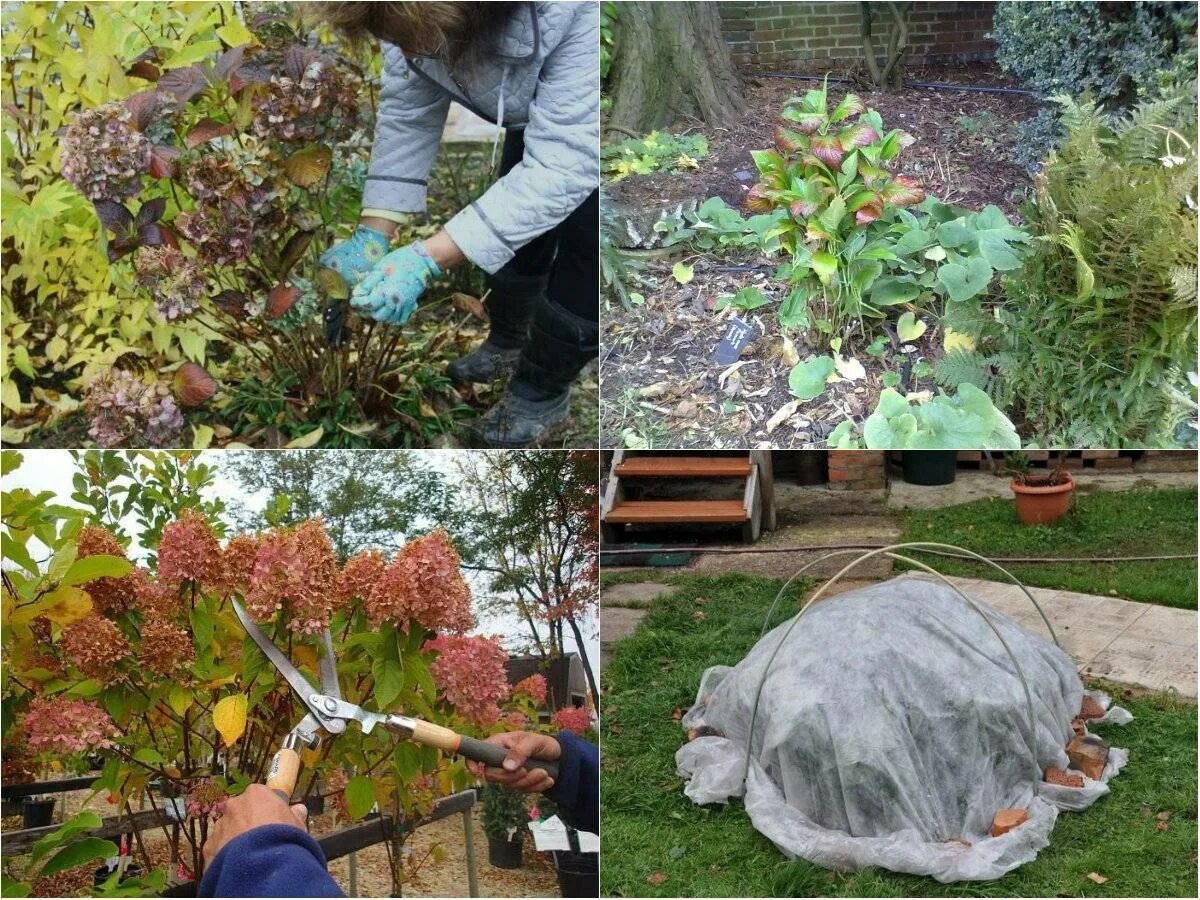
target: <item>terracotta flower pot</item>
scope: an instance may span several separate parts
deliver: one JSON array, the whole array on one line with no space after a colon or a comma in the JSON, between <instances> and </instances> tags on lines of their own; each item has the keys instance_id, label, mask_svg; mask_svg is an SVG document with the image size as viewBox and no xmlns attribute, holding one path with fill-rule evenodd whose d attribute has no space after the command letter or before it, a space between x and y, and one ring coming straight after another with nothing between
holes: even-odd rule
<instances>
[{"instance_id":1,"label":"terracotta flower pot","mask_svg":"<svg viewBox=\"0 0 1200 900\"><path fill-rule=\"evenodd\" d=\"M1035 483L1039 480L1044 481L1048 480L1048 476L1031 479L1034 483L1020 483L1014 480L1010 486L1015 496L1016 511L1020 522L1025 525L1047 524L1055 522L1064 516L1068 510L1071 495L1075 488L1075 484L1069 472L1062 472L1063 482L1053 485Z\"/></svg>"}]
</instances>

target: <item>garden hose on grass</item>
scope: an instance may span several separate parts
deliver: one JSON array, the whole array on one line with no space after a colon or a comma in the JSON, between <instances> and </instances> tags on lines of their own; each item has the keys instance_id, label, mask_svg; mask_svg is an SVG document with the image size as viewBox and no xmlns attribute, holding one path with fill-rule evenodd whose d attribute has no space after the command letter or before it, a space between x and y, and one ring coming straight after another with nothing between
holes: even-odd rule
<instances>
[{"instance_id":1,"label":"garden hose on grass","mask_svg":"<svg viewBox=\"0 0 1200 900\"><path fill-rule=\"evenodd\" d=\"M943 575L924 563L896 552L902 550L925 552L951 551L990 565L1003 574L1024 593L1037 610L1057 647L1061 645L1045 612L1024 584L995 561L961 547L933 542L907 542L879 547L862 552L855 548L836 550L825 554L799 568L779 589L765 617L760 634L760 640L766 635L772 617L787 588L802 574L814 566L832 558L859 552L858 556L825 582L804 604L792 619L769 656L758 683L747 732L745 761L741 781L746 784L753 752L754 730L763 690L772 665L782 647L805 612L845 575L865 562L879 555L917 567L935 576L951 589L984 620L1000 642L1011 660L1024 692L1028 716L1028 730L1024 736L1029 749L1032 766L1040 779L1041 775L1036 752L1036 719L1029 685L1013 651L995 624L979 605Z\"/></svg>"}]
</instances>

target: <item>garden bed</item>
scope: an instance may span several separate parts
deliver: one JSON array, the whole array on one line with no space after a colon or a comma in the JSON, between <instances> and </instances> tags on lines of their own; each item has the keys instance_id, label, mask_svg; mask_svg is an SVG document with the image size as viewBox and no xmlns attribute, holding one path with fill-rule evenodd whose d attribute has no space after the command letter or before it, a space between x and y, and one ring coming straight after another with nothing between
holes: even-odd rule
<instances>
[{"instance_id":1,"label":"garden bed","mask_svg":"<svg viewBox=\"0 0 1200 900\"><path fill-rule=\"evenodd\" d=\"M822 447L837 424L848 417L862 420L874 407L887 372L899 376L902 388L919 391L934 386L924 366L941 356L942 332L931 326L918 342L903 343L889 323L879 330L887 339L870 354L858 348L854 354L866 373L856 381L838 381L775 428L767 429L773 415L793 400L786 377L797 360L828 349L785 340L769 305L750 318L761 334L743 354L735 372L710 360L732 312L713 313L717 298L755 284L769 301L780 302L789 288L771 277L780 261L746 251L698 254L683 244L670 249L631 250L644 302L628 312L613 304L604 323L601 430L604 446L752 446L763 443L782 448ZM864 90L855 85L829 85L832 97L853 89L892 126L909 131L918 141L905 151L903 170L939 199L976 210L993 203L1013 220L1028 183L1026 172L1011 161L1016 123L1030 116L1037 105L1028 95L909 89L891 95ZM710 151L695 170L629 177L609 187L608 206L646 235L660 215L714 196L737 208L756 177L750 151L767 148L783 101L817 85L810 79L763 77L749 79L744 118L723 128L706 130ZM922 70L913 80L998 85L1003 79L988 70ZM677 261L693 266L694 278L682 285L670 273ZM674 133L686 132L690 123L675 123Z\"/></svg>"}]
</instances>

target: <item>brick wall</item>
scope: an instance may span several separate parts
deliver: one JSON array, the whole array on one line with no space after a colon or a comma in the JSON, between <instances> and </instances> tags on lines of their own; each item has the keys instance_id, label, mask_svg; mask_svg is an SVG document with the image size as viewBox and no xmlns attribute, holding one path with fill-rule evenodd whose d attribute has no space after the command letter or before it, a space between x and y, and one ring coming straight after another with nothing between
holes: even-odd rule
<instances>
[{"instance_id":1,"label":"brick wall","mask_svg":"<svg viewBox=\"0 0 1200 900\"><path fill-rule=\"evenodd\" d=\"M829 488L835 490L871 490L882 489L885 485L885 453L881 451L853 450L829 450L828 455L828 466Z\"/></svg>"},{"instance_id":2,"label":"brick wall","mask_svg":"<svg viewBox=\"0 0 1200 900\"><path fill-rule=\"evenodd\" d=\"M847 63L861 59L860 3L852 2L747 2L743 0L721 0L720 5L724 33L738 65L768 69L799 70L818 74L831 62ZM986 37L992 23L995 2L916 2L909 16L909 61L918 65L991 59L995 44Z\"/></svg>"}]
</instances>

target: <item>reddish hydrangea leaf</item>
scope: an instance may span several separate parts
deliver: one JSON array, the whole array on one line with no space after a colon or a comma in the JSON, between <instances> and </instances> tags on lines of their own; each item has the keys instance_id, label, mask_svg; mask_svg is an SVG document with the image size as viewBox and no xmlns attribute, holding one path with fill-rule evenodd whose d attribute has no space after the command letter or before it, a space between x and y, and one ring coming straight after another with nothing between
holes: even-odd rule
<instances>
[{"instance_id":1,"label":"reddish hydrangea leaf","mask_svg":"<svg viewBox=\"0 0 1200 900\"><path fill-rule=\"evenodd\" d=\"M154 82L158 80L161 74L160 69L151 63L143 61L135 63L125 72L128 76L141 78L147 81Z\"/></svg>"},{"instance_id":2,"label":"reddish hydrangea leaf","mask_svg":"<svg viewBox=\"0 0 1200 900\"><path fill-rule=\"evenodd\" d=\"M744 199L742 204L743 210L749 213L765 213L771 211L774 207L774 202L767 194L767 188L760 182L751 187Z\"/></svg>"},{"instance_id":3,"label":"reddish hydrangea leaf","mask_svg":"<svg viewBox=\"0 0 1200 900\"><path fill-rule=\"evenodd\" d=\"M228 50L219 57L213 68L213 75L220 80L226 80L242 65L245 53L245 46L240 46Z\"/></svg>"},{"instance_id":4,"label":"reddish hydrangea leaf","mask_svg":"<svg viewBox=\"0 0 1200 900\"><path fill-rule=\"evenodd\" d=\"M796 123L797 130L806 135L814 135L827 120L825 113L796 111L788 109L783 112L784 117Z\"/></svg>"},{"instance_id":5,"label":"reddish hydrangea leaf","mask_svg":"<svg viewBox=\"0 0 1200 900\"><path fill-rule=\"evenodd\" d=\"M197 407L209 399L215 394L217 387L217 382L202 366L194 362L185 362L176 372L174 378L175 393L181 404L186 407Z\"/></svg>"},{"instance_id":6,"label":"reddish hydrangea leaf","mask_svg":"<svg viewBox=\"0 0 1200 900\"><path fill-rule=\"evenodd\" d=\"M231 134L235 131L234 126L230 123L222 123L210 118L203 118L186 134L185 143L188 148L194 148L215 138Z\"/></svg>"},{"instance_id":7,"label":"reddish hydrangea leaf","mask_svg":"<svg viewBox=\"0 0 1200 900\"><path fill-rule=\"evenodd\" d=\"M152 223L156 223L161 217L165 211L166 205L166 199L162 197L154 198L144 203L139 210L135 220L136 225L140 228Z\"/></svg>"},{"instance_id":8,"label":"reddish hydrangea leaf","mask_svg":"<svg viewBox=\"0 0 1200 900\"><path fill-rule=\"evenodd\" d=\"M169 226L160 222L157 226L161 236L161 243L174 249L179 249L180 245L180 241L178 236L174 230Z\"/></svg>"},{"instance_id":9,"label":"reddish hydrangea leaf","mask_svg":"<svg viewBox=\"0 0 1200 900\"><path fill-rule=\"evenodd\" d=\"M830 115L831 121L836 122L840 122L852 116L863 113L866 109L865 105L857 95L852 93L847 93L838 104Z\"/></svg>"},{"instance_id":10,"label":"reddish hydrangea leaf","mask_svg":"<svg viewBox=\"0 0 1200 900\"><path fill-rule=\"evenodd\" d=\"M857 147L864 147L878 140L879 136L873 127L863 122L859 122L838 132L837 138L841 146L847 150Z\"/></svg>"},{"instance_id":11,"label":"reddish hydrangea leaf","mask_svg":"<svg viewBox=\"0 0 1200 900\"><path fill-rule=\"evenodd\" d=\"M300 294L299 288L290 285L281 283L272 288L268 296L266 311L271 318L280 318L288 312L296 301Z\"/></svg>"},{"instance_id":12,"label":"reddish hydrangea leaf","mask_svg":"<svg viewBox=\"0 0 1200 900\"><path fill-rule=\"evenodd\" d=\"M317 144L305 148L293 154L283 161L282 166L289 180L301 188L310 188L317 184L329 170L332 160L332 152L329 147Z\"/></svg>"},{"instance_id":13,"label":"reddish hydrangea leaf","mask_svg":"<svg viewBox=\"0 0 1200 900\"><path fill-rule=\"evenodd\" d=\"M807 242L813 243L817 243L829 240L831 235L823 229L821 225L814 219L807 224L805 238Z\"/></svg>"},{"instance_id":14,"label":"reddish hydrangea leaf","mask_svg":"<svg viewBox=\"0 0 1200 900\"><path fill-rule=\"evenodd\" d=\"M832 135L814 135L811 142L811 150L813 155L826 165L836 168L841 165L845 153L836 136Z\"/></svg>"},{"instance_id":15,"label":"reddish hydrangea leaf","mask_svg":"<svg viewBox=\"0 0 1200 900\"><path fill-rule=\"evenodd\" d=\"M97 200L94 204L95 210L100 221L108 230L117 233L128 231L134 222L134 217L124 205L116 201L110 200Z\"/></svg>"},{"instance_id":16,"label":"reddish hydrangea leaf","mask_svg":"<svg viewBox=\"0 0 1200 900\"><path fill-rule=\"evenodd\" d=\"M153 145L150 154L148 171L155 178L173 178L176 173L176 163L181 151L175 148L165 145Z\"/></svg>"},{"instance_id":17,"label":"reddish hydrangea leaf","mask_svg":"<svg viewBox=\"0 0 1200 900\"><path fill-rule=\"evenodd\" d=\"M172 94L183 104L199 94L210 85L205 71L200 65L192 65L166 71L158 81L158 88Z\"/></svg>"},{"instance_id":18,"label":"reddish hydrangea leaf","mask_svg":"<svg viewBox=\"0 0 1200 900\"><path fill-rule=\"evenodd\" d=\"M241 66L229 77L229 91L235 95L241 92L246 86L261 84L266 84L270 82L271 72L266 66L251 62Z\"/></svg>"},{"instance_id":19,"label":"reddish hydrangea leaf","mask_svg":"<svg viewBox=\"0 0 1200 900\"><path fill-rule=\"evenodd\" d=\"M246 307L247 299L245 295L237 291L229 289L221 292L212 300L219 310L236 319L243 319L246 315Z\"/></svg>"},{"instance_id":20,"label":"reddish hydrangea leaf","mask_svg":"<svg viewBox=\"0 0 1200 900\"><path fill-rule=\"evenodd\" d=\"M873 201L864 205L855 211L855 220L858 225L866 225L880 218L883 213L882 204L878 201Z\"/></svg>"},{"instance_id":21,"label":"reddish hydrangea leaf","mask_svg":"<svg viewBox=\"0 0 1200 900\"><path fill-rule=\"evenodd\" d=\"M807 136L788 129L781 125L777 125L774 132L774 142L779 151L783 153L791 153L808 147L809 143Z\"/></svg>"},{"instance_id":22,"label":"reddish hydrangea leaf","mask_svg":"<svg viewBox=\"0 0 1200 900\"><path fill-rule=\"evenodd\" d=\"M297 44L288 47L284 54L283 62L286 74L294 81L300 81L306 68L313 62L322 57L320 52L305 46Z\"/></svg>"},{"instance_id":23,"label":"reddish hydrangea leaf","mask_svg":"<svg viewBox=\"0 0 1200 900\"><path fill-rule=\"evenodd\" d=\"M792 217L797 220L805 220L815 212L817 208L817 203L804 199L795 201L790 205L789 211Z\"/></svg>"},{"instance_id":24,"label":"reddish hydrangea leaf","mask_svg":"<svg viewBox=\"0 0 1200 900\"><path fill-rule=\"evenodd\" d=\"M902 207L914 205L923 201L926 195L922 187L913 179L903 176L896 176L881 192L884 199L891 204Z\"/></svg>"},{"instance_id":25,"label":"reddish hydrangea leaf","mask_svg":"<svg viewBox=\"0 0 1200 900\"><path fill-rule=\"evenodd\" d=\"M301 257L310 244L315 231L307 230L297 230L289 239L281 251L279 265L277 273L278 277L285 278Z\"/></svg>"}]
</instances>

